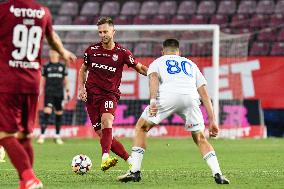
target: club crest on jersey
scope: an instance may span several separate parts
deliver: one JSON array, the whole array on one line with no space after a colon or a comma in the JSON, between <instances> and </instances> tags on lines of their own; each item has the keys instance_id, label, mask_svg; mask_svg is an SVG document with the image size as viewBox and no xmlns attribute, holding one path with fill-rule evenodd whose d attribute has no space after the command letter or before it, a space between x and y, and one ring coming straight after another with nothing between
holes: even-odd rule
<instances>
[{"instance_id":1,"label":"club crest on jersey","mask_svg":"<svg viewBox=\"0 0 284 189\"><path fill-rule=\"evenodd\" d=\"M59 66L61 67L58 67L58 71L61 72L63 71L63 67Z\"/></svg>"},{"instance_id":2,"label":"club crest on jersey","mask_svg":"<svg viewBox=\"0 0 284 189\"><path fill-rule=\"evenodd\" d=\"M112 59L114 60L112 61L117 61L118 59L118 55L117 54L113 54Z\"/></svg>"}]
</instances>

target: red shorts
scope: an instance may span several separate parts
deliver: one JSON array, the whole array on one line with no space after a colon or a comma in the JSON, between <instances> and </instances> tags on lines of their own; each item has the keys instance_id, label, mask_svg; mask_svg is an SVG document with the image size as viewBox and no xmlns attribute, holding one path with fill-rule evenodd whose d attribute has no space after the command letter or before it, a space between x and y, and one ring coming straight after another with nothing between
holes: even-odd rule
<instances>
[{"instance_id":1,"label":"red shorts","mask_svg":"<svg viewBox=\"0 0 284 189\"><path fill-rule=\"evenodd\" d=\"M26 134L32 133L34 126L36 118L38 98L38 94L16 94L0 93L0 131L3 131L8 133L23 132Z\"/></svg>"},{"instance_id":2,"label":"red shorts","mask_svg":"<svg viewBox=\"0 0 284 189\"><path fill-rule=\"evenodd\" d=\"M117 106L118 100L115 96L97 95L96 96L90 95L88 94L87 102L86 105L88 113L89 116L93 127L95 131L100 130L101 128L101 117L103 113L111 113L114 117Z\"/></svg>"}]
</instances>

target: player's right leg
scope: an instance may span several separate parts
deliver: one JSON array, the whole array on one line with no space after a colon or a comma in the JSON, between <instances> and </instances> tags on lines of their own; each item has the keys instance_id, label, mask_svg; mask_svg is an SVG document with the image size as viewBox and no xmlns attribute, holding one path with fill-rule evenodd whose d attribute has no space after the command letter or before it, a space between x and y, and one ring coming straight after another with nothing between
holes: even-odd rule
<instances>
[{"instance_id":1,"label":"player's right leg","mask_svg":"<svg viewBox=\"0 0 284 189\"><path fill-rule=\"evenodd\" d=\"M20 189L35 188L42 188L43 186L42 182L37 178L33 171L28 155L24 149L21 145L16 137L12 136L8 133L1 132L2 138L0 138L0 145L2 145L5 149L10 159L12 164L13 164L17 171L20 179Z\"/></svg>"},{"instance_id":2,"label":"player's right leg","mask_svg":"<svg viewBox=\"0 0 284 189\"><path fill-rule=\"evenodd\" d=\"M55 143L60 145L64 144L63 140L61 138L60 133L62 122L63 108L62 104L63 100L63 96L61 97L55 97L54 101L55 115L55 130L56 128L55 134L55 138L54 136Z\"/></svg>"}]
</instances>

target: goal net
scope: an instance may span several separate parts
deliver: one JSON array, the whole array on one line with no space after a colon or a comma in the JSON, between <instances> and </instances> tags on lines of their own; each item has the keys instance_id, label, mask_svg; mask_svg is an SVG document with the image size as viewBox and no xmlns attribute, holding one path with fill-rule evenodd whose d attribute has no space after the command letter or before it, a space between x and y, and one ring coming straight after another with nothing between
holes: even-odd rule
<instances>
[{"instance_id":1,"label":"goal net","mask_svg":"<svg viewBox=\"0 0 284 189\"><path fill-rule=\"evenodd\" d=\"M243 62L247 62L249 35L237 35L225 34L221 32L218 25L116 25L115 41L132 51L135 57L143 64L148 65L156 58L161 55L162 42L167 38L177 38L180 42L181 54L195 62L203 73L208 82L208 88L209 94L212 99L215 114L221 129L220 137L231 138L243 137L246 128L249 124L246 117L247 111L246 111L243 99L250 96L243 88L243 83L247 82L246 77L250 72L246 72L241 69L254 69L244 67ZM79 58L79 62L70 70L69 75L74 88L73 95L76 100L73 104L67 103L64 120L66 125L83 125L90 124L83 103L76 99L77 91L77 85L76 80L78 69L80 66L80 60L83 56L84 50L91 44L99 41L97 30L97 26L60 26L53 26L62 39L65 47L76 53ZM123 74L122 81L120 88L122 95L119 108L116 116L115 125L127 128L133 126L139 117L144 108L147 104L149 95L147 77L141 76L131 69L126 68ZM175 115L160 123L163 126L176 127L164 132L176 134L179 138L177 128L182 128L183 122ZM205 108L201 107L205 120L205 124L208 124ZM125 129L120 131L127 132Z\"/></svg>"}]
</instances>

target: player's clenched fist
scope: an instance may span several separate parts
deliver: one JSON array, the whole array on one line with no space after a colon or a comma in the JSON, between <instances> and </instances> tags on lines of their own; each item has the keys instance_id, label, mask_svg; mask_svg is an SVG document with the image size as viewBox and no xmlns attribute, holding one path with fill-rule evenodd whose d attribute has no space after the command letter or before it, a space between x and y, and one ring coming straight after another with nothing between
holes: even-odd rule
<instances>
[{"instance_id":1,"label":"player's clenched fist","mask_svg":"<svg viewBox=\"0 0 284 189\"><path fill-rule=\"evenodd\" d=\"M156 99L151 99L150 103L149 110L150 117L152 117L156 116L158 110L156 102Z\"/></svg>"}]
</instances>

